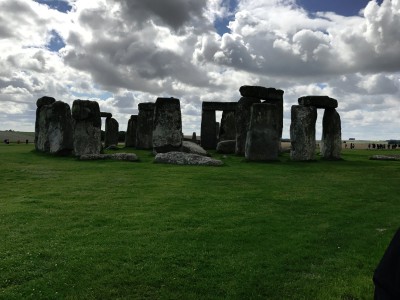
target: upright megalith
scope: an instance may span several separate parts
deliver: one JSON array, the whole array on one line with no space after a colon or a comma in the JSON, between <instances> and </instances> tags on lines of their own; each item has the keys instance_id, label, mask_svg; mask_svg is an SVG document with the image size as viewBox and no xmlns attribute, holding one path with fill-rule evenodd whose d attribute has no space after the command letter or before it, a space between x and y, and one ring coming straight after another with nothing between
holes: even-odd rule
<instances>
[{"instance_id":1,"label":"upright megalith","mask_svg":"<svg viewBox=\"0 0 400 300\"><path fill-rule=\"evenodd\" d=\"M106 118L105 126L105 130L104 147L106 148L113 145L116 146L118 145L119 129L119 124L117 120L113 118L109 117Z\"/></svg>"},{"instance_id":2,"label":"upright megalith","mask_svg":"<svg viewBox=\"0 0 400 300\"><path fill-rule=\"evenodd\" d=\"M130 119L128 121L127 129L125 137L125 147L135 147L136 145L136 140L137 124L138 116L136 115L131 115Z\"/></svg>"},{"instance_id":3,"label":"upright megalith","mask_svg":"<svg viewBox=\"0 0 400 300\"><path fill-rule=\"evenodd\" d=\"M290 127L291 149L290 156L292 160L297 161L308 161L315 160L316 141L315 138L315 127L317 116L317 109L313 106L309 106L293 105L291 109L291 123Z\"/></svg>"},{"instance_id":4,"label":"upright megalith","mask_svg":"<svg viewBox=\"0 0 400 300\"><path fill-rule=\"evenodd\" d=\"M223 111L219 130L219 141L232 140L236 139L235 111Z\"/></svg>"},{"instance_id":5,"label":"upright megalith","mask_svg":"<svg viewBox=\"0 0 400 300\"><path fill-rule=\"evenodd\" d=\"M79 156L87 154L99 154L101 151L101 119L99 105L96 101L84 100L76 100L73 102L72 109L73 128L74 136L74 152L76 156Z\"/></svg>"},{"instance_id":6,"label":"upright megalith","mask_svg":"<svg viewBox=\"0 0 400 300\"><path fill-rule=\"evenodd\" d=\"M263 103L261 104L254 104L251 108L251 117L245 145L245 158L250 161L271 161L278 160L279 150L280 145L279 120L278 109L276 105Z\"/></svg>"},{"instance_id":7,"label":"upright megalith","mask_svg":"<svg viewBox=\"0 0 400 300\"><path fill-rule=\"evenodd\" d=\"M47 134L48 130L47 117L46 118L47 113L47 109L46 107L52 104L56 101L53 97L44 96L38 99L36 103L37 109L36 109L35 132L35 139L34 141L36 150L40 151L49 152L48 136Z\"/></svg>"},{"instance_id":8,"label":"upright megalith","mask_svg":"<svg viewBox=\"0 0 400 300\"><path fill-rule=\"evenodd\" d=\"M63 155L67 155L71 153L73 149L73 137L71 113L69 105L61 101L55 101L55 99L50 97L42 97L37 102L38 109L37 110L37 119L35 125L35 148L39 151L47 152L52 154Z\"/></svg>"},{"instance_id":9,"label":"upright megalith","mask_svg":"<svg viewBox=\"0 0 400 300\"><path fill-rule=\"evenodd\" d=\"M174 151L181 151L183 137L182 130L182 122L181 115L180 100L175 98L157 98L155 103L153 127L152 140L153 150L158 153L164 153Z\"/></svg>"},{"instance_id":10,"label":"upright megalith","mask_svg":"<svg viewBox=\"0 0 400 300\"><path fill-rule=\"evenodd\" d=\"M323 127L321 143L321 156L325 159L333 160L337 160L341 159L342 140L341 139L341 122L340 117L338 113L335 108L326 108L323 117Z\"/></svg>"},{"instance_id":11,"label":"upright megalith","mask_svg":"<svg viewBox=\"0 0 400 300\"><path fill-rule=\"evenodd\" d=\"M256 98L246 97L242 97L238 102L236 109L235 115L236 139L236 146L235 153L238 155L245 155L245 148L247 133L249 127L251 115L251 108L253 104L261 103L260 99Z\"/></svg>"},{"instance_id":12,"label":"upright megalith","mask_svg":"<svg viewBox=\"0 0 400 300\"><path fill-rule=\"evenodd\" d=\"M282 139L283 123L283 97L284 91L282 90L270 87L268 88L260 86L249 86L245 85L240 87L239 91L243 97L249 97L261 99L265 103L276 105L277 107L278 122L279 122L278 126L280 137Z\"/></svg>"},{"instance_id":13,"label":"upright megalith","mask_svg":"<svg viewBox=\"0 0 400 300\"><path fill-rule=\"evenodd\" d=\"M136 147L138 149L152 149L153 144L152 141L153 128L154 112L155 104L150 102L140 103L139 102L138 109L139 110L137 122Z\"/></svg>"},{"instance_id":14,"label":"upright megalith","mask_svg":"<svg viewBox=\"0 0 400 300\"><path fill-rule=\"evenodd\" d=\"M201 146L205 149L209 150L210 149L215 149L217 144L216 123L216 114L215 110L208 110L204 109L204 101L203 104L202 114L201 125Z\"/></svg>"}]
</instances>

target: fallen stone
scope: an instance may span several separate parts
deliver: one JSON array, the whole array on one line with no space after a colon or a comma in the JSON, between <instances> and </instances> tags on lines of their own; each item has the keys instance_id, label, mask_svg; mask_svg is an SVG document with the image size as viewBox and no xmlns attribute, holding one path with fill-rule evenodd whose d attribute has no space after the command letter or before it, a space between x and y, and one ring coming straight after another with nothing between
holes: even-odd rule
<instances>
[{"instance_id":1,"label":"fallen stone","mask_svg":"<svg viewBox=\"0 0 400 300\"><path fill-rule=\"evenodd\" d=\"M268 88L260 86L251 86L243 85L245 86L241 86L239 90L240 94L244 97L248 97L261 99L266 100L271 100L275 99L278 100L282 99L284 92L283 90L272 88L273 87Z\"/></svg>"},{"instance_id":2,"label":"fallen stone","mask_svg":"<svg viewBox=\"0 0 400 300\"><path fill-rule=\"evenodd\" d=\"M196 143L188 141L183 141L182 144L182 152L188 153L201 155L204 156L209 156L209 154L206 150Z\"/></svg>"},{"instance_id":3,"label":"fallen stone","mask_svg":"<svg viewBox=\"0 0 400 300\"><path fill-rule=\"evenodd\" d=\"M180 165L194 165L215 166L219 166L224 165L222 161L199 155L195 154L186 153L180 152L170 152L166 153L160 153L156 155L154 162L156 163L160 163Z\"/></svg>"},{"instance_id":4,"label":"fallen stone","mask_svg":"<svg viewBox=\"0 0 400 300\"><path fill-rule=\"evenodd\" d=\"M235 152L236 144L236 140L224 140L226 141L222 141L217 144L217 149L215 150L219 153L224 154L234 154Z\"/></svg>"},{"instance_id":5,"label":"fallen stone","mask_svg":"<svg viewBox=\"0 0 400 300\"><path fill-rule=\"evenodd\" d=\"M108 160L108 159L112 160L129 161L133 162L138 161L138 158L136 154L132 153L119 153L115 154L88 154L82 155L78 158L81 160L87 161L88 160Z\"/></svg>"},{"instance_id":6,"label":"fallen stone","mask_svg":"<svg viewBox=\"0 0 400 300\"><path fill-rule=\"evenodd\" d=\"M303 96L305 97L301 97L298 99L298 103L303 106L312 106L318 108L336 108L338 107L338 103L336 99L331 98L327 96Z\"/></svg>"},{"instance_id":7,"label":"fallen stone","mask_svg":"<svg viewBox=\"0 0 400 300\"><path fill-rule=\"evenodd\" d=\"M370 157L370 160L377 160L394 161L400 161L400 155L374 155Z\"/></svg>"}]
</instances>

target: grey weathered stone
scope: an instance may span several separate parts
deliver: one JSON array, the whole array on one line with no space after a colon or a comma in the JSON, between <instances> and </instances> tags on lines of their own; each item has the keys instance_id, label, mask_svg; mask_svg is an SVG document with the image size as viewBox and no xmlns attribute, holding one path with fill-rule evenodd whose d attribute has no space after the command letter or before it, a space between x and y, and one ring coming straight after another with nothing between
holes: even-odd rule
<instances>
[{"instance_id":1,"label":"grey weathered stone","mask_svg":"<svg viewBox=\"0 0 400 300\"><path fill-rule=\"evenodd\" d=\"M315 160L316 141L315 140L315 125L317 117L317 109L313 106L306 107L308 106L293 105L291 109L291 123L290 127L291 149L290 156L292 160L297 161L306 161Z\"/></svg>"},{"instance_id":2,"label":"grey weathered stone","mask_svg":"<svg viewBox=\"0 0 400 300\"><path fill-rule=\"evenodd\" d=\"M245 155L245 148L247 133L249 126L251 115L251 107L253 104L260 103L260 99L256 98L246 97L242 97L238 102L237 109L235 113L236 141L236 146L235 153L238 155Z\"/></svg>"},{"instance_id":3,"label":"grey weathered stone","mask_svg":"<svg viewBox=\"0 0 400 300\"><path fill-rule=\"evenodd\" d=\"M41 151L45 151L43 150L38 149L37 144L38 146L38 141L40 130L40 122L39 124L40 119L40 115L41 107L45 105L49 105L54 103L56 101L55 98L46 96L43 96L36 101L36 105L37 107L36 111L35 130L35 137L34 141L36 150ZM47 135L47 134L48 133L44 134Z\"/></svg>"},{"instance_id":4,"label":"grey weathered stone","mask_svg":"<svg viewBox=\"0 0 400 300\"><path fill-rule=\"evenodd\" d=\"M193 132L192 137L192 141L195 143L197 143L197 139L196 132Z\"/></svg>"},{"instance_id":5,"label":"grey weathered stone","mask_svg":"<svg viewBox=\"0 0 400 300\"><path fill-rule=\"evenodd\" d=\"M36 106L39 108L45 105L49 105L54 103L56 101L55 98L47 96L42 96L44 97L39 98L36 103Z\"/></svg>"},{"instance_id":6,"label":"grey weathered stone","mask_svg":"<svg viewBox=\"0 0 400 300\"><path fill-rule=\"evenodd\" d=\"M202 103L202 110L221 111L236 111L237 102L219 102L205 101L203 102Z\"/></svg>"},{"instance_id":7,"label":"grey weathered stone","mask_svg":"<svg viewBox=\"0 0 400 300\"><path fill-rule=\"evenodd\" d=\"M118 146L119 129L119 124L117 120L113 118L106 118L105 127L105 132L104 145L106 148L112 145Z\"/></svg>"},{"instance_id":8,"label":"grey weathered stone","mask_svg":"<svg viewBox=\"0 0 400 300\"><path fill-rule=\"evenodd\" d=\"M53 102L51 99L44 104L44 101L38 101L39 106L37 109L37 114L38 118L35 123L35 146L36 150L59 155L67 155L71 153L73 149L73 137L71 113L70 108L68 104L60 101Z\"/></svg>"},{"instance_id":9,"label":"grey weathered stone","mask_svg":"<svg viewBox=\"0 0 400 300\"><path fill-rule=\"evenodd\" d=\"M400 155L392 154L390 155L372 155L370 158L370 160L376 160L393 161L400 161Z\"/></svg>"},{"instance_id":10,"label":"grey weathered stone","mask_svg":"<svg viewBox=\"0 0 400 300\"><path fill-rule=\"evenodd\" d=\"M105 160L109 159L114 160L128 161L133 162L138 161L138 157L133 153L117 153L115 154L88 154L82 155L78 158L81 160Z\"/></svg>"},{"instance_id":11,"label":"grey weathered stone","mask_svg":"<svg viewBox=\"0 0 400 300\"><path fill-rule=\"evenodd\" d=\"M110 113L104 112L100 112L100 116L103 118L112 118L112 114Z\"/></svg>"},{"instance_id":12,"label":"grey weathered stone","mask_svg":"<svg viewBox=\"0 0 400 300\"><path fill-rule=\"evenodd\" d=\"M201 145L204 149L208 150L217 148L216 147L217 142L216 129L216 115L215 110L204 110L203 108L202 112L201 127L201 135L200 137L201 141ZM204 101L203 104L204 106Z\"/></svg>"},{"instance_id":13,"label":"grey weathered stone","mask_svg":"<svg viewBox=\"0 0 400 300\"><path fill-rule=\"evenodd\" d=\"M219 153L224 154L234 154L235 152L236 144L236 140L226 140L219 142L217 145L216 151Z\"/></svg>"},{"instance_id":14,"label":"grey weathered stone","mask_svg":"<svg viewBox=\"0 0 400 300\"><path fill-rule=\"evenodd\" d=\"M282 99L284 92L283 90L272 88L273 87L268 88L260 86L249 86L245 85L240 87L239 91L242 97L248 97L261 99L265 100L269 100L271 101L275 99L278 100Z\"/></svg>"},{"instance_id":15,"label":"grey weathered stone","mask_svg":"<svg viewBox=\"0 0 400 300\"><path fill-rule=\"evenodd\" d=\"M137 126L138 116L136 115L131 115L130 119L128 121L127 129L125 137L125 147L135 147L136 145L136 138Z\"/></svg>"},{"instance_id":16,"label":"grey weathered stone","mask_svg":"<svg viewBox=\"0 0 400 300\"><path fill-rule=\"evenodd\" d=\"M73 127L74 137L74 152L76 156L80 156L86 154L99 154L101 150L101 121L99 105L96 101L84 100L74 100L72 108Z\"/></svg>"},{"instance_id":17,"label":"grey weathered stone","mask_svg":"<svg viewBox=\"0 0 400 300\"><path fill-rule=\"evenodd\" d=\"M305 106L313 106L317 108L336 108L338 107L338 103L336 99L331 98L327 96L306 96L298 98L298 102L299 104Z\"/></svg>"},{"instance_id":18,"label":"grey weathered stone","mask_svg":"<svg viewBox=\"0 0 400 300\"><path fill-rule=\"evenodd\" d=\"M219 141L232 140L236 138L235 111L223 111L219 130Z\"/></svg>"},{"instance_id":19,"label":"grey weathered stone","mask_svg":"<svg viewBox=\"0 0 400 300\"><path fill-rule=\"evenodd\" d=\"M340 117L336 109L332 108L327 108L324 113L323 120L323 127L321 143L321 156L325 159L333 160L337 160L341 159L342 140L341 139L341 122Z\"/></svg>"},{"instance_id":20,"label":"grey weathered stone","mask_svg":"<svg viewBox=\"0 0 400 300\"><path fill-rule=\"evenodd\" d=\"M139 110L137 124L136 147L138 149L152 149L153 144L152 143L153 126L154 114L154 110L155 104L148 102L146 103L139 103L138 108Z\"/></svg>"},{"instance_id":21,"label":"grey weathered stone","mask_svg":"<svg viewBox=\"0 0 400 300\"><path fill-rule=\"evenodd\" d=\"M154 163L159 163L171 164L182 165L194 165L215 166L219 166L223 165L223 162L219 160L213 159L209 157L194 154L179 152L169 152L167 153L160 153L156 155Z\"/></svg>"},{"instance_id":22,"label":"grey weathered stone","mask_svg":"<svg viewBox=\"0 0 400 300\"><path fill-rule=\"evenodd\" d=\"M183 141L182 144L182 152L196 154L204 156L209 156L209 153L203 148L196 143L188 141Z\"/></svg>"},{"instance_id":23,"label":"grey weathered stone","mask_svg":"<svg viewBox=\"0 0 400 300\"><path fill-rule=\"evenodd\" d=\"M271 161L278 160L280 142L279 125L279 117L277 113L278 110L276 105L263 103L261 104L254 104L251 109L251 118L247 135L245 149L245 156L248 161Z\"/></svg>"},{"instance_id":24,"label":"grey weathered stone","mask_svg":"<svg viewBox=\"0 0 400 300\"><path fill-rule=\"evenodd\" d=\"M283 95L283 90L281 94L276 96L276 98L271 99L271 98L264 101L263 103L267 103L275 105L277 108L278 122L279 122L278 126L279 134L279 138L282 139L283 125L284 110Z\"/></svg>"},{"instance_id":25,"label":"grey weathered stone","mask_svg":"<svg viewBox=\"0 0 400 300\"><path fill-rule=\"evenodd\" d=\"M152 139L154 152L163 153L173 151L181 151L183 136L182 129L182 124L180 104L180 100L175 98L157 98L155 104Z\"/></svg>"}]
</instances>

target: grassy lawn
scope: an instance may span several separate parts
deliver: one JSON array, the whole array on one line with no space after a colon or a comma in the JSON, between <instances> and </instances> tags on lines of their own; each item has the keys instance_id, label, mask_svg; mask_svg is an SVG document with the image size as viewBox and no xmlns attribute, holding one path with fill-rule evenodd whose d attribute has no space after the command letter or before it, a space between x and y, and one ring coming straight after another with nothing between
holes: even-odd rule
<instances>
[{"instance_id":1,"label":"grassy lawn","mask_svg":"<svg viewBox=\"0 0 400 300\"><path fill-rule=\"evenodd\" d=\"M224 157L225 167L205 167L161 165L152 163L153 157L146 151L134 151L142 160L137 163L110 161L79 161L71 157L54 157L33 152L34 145L1 144L0 149L0 299L300 299L372 299L373 291L372 274L399 225L400 199L400 162L369 161L370 154L383 154L389 151L345 150L342 162L319 161L310 163L290 162L287 153L276 163L248 163L235 156Z\"/></svg>"}]
</instances>

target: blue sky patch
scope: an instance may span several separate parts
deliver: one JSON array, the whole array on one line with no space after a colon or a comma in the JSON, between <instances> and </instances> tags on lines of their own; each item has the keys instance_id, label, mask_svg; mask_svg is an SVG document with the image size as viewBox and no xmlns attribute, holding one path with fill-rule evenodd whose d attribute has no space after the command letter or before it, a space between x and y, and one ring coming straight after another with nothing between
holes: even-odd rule
<instances>
[{"instance_id":1,"label":"blue sky patch","mask_svg":"<svg viewBox=\"0 0 400 300\"><path fill-rule=\"evenodd\" d=\"M65 13L69 12L72 8L72 6L65 0L33 0L36 2L47 5L49 8L57 10L61 12Z\"/></svg>"},{"instance_id":2,"label":"blue sky patch","mask_svg":"<svg viewBox=\"0 0 400 300\"><path fill-rule=\"evenodd\" d=\"M66 46L65 42L63 40L59 34L54 30L52 30L51 33L51 38L47 46L48 49L53 52L57 52L62 48Z\"/></svg>"},{"instance_id":3,"label":"blue sky patch","mask_svg":"<svg viewBox=\"0 0 400 300\"><path fill-rule=\"evenodd\" d=\"M234 20L234 15L238 5L238 0L223 0L223 5L228 7L229 12L227 17L221 18L217 18L214 23L214 27L216 28L218 34L221 36L225 33L230 33L230 31L228 27L230 21Z\"/></svg>"}]
</instances>

